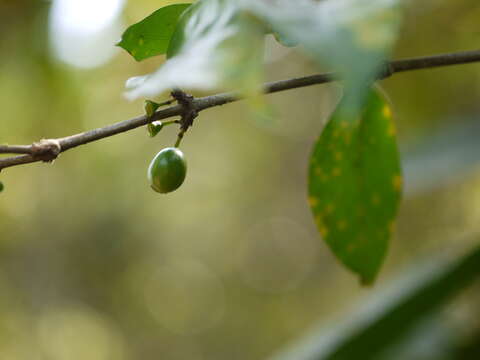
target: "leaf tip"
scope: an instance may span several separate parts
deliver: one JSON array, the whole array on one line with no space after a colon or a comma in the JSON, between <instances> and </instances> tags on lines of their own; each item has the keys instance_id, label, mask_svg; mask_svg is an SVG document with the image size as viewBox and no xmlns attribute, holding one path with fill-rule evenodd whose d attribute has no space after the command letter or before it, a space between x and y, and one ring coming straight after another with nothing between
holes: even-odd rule
<instances>
[{"instance_id":1,"label":"leaf tip","mask_svg":"<svg viewBox=\"0 0 480 360\"><path fill-rule=\"evenodd\" d=\"M360 274L360 279L359 277L360 285L363 287L371 287L373 286L375 281L376 275L371 275L367 276Z\"/></svg>"}]
</instances>

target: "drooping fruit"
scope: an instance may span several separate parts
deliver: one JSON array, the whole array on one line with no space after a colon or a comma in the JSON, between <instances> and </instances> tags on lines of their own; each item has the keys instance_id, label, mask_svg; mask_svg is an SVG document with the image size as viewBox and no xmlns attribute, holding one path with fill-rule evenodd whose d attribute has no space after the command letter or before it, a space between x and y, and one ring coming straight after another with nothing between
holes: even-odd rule
<instances>
[{"instance_id":1,"label":"drooping fruit","mask_svg":"<svg viewBox=\"0 0 480 360\"><path fill-rule=\"evenodd\" d=\"M148 169L148 179L153 190L160 193L168 193L173 191L180 187L184 181L186 174L186 170L187 168L183 153L178 148L170 147L161 150L153 159Z\"/></svg>"}]
</instances>

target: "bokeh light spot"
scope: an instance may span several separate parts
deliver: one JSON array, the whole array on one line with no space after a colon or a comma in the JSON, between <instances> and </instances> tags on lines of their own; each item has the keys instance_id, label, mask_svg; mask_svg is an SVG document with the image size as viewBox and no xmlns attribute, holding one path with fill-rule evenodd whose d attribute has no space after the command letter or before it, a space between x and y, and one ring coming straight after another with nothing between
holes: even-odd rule
<instances>
[{"instance_id":1,"label":"bokeh light spot","mask_svg":"<svg viewBox=\"0 0 480 360\"><path fill-rule=\"evenodd\" d=\"M50 12L50 41L54 56L60 60L72 66L83 68L91 68L105 64L117 51L114 45L121 35L121 24L119 18L124 5L124 0L53 0Z\"/></svg>"}]
</instances>

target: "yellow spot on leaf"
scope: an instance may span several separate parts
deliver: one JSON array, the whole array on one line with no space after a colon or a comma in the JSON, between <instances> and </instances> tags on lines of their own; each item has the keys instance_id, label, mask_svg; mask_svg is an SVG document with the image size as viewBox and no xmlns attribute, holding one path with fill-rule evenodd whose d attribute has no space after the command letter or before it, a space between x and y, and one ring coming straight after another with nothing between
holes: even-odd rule
<instances>
[{"instance_id":1,"label":"yellow spot on leaf","mask_svg":"<svg viewBox=\"0 0 480 360\"><path fill-rule=\"evenodd\" d=\"M378 194L374 194L371 199L372 204L375 205L379 205L381 200L379 195Z\"/></svg>"},{"instance_id":2,"label":"yellow spot on leaf","mask_svg":"<svg viewBox=\"0 0 480 360\"><path fill-rule=\"evenodd\" d=\"M346 229L347 225L346 221L345 220L341 220L337 222L337 226L338 230L342 231Z\"/></svg>"},{"instance_id":3,"label":"yellow spot on leaf","mask_svg":"<svg viewBox=\"0 0 480 360\"><path fill-rule=\"evenodd\" d=\"M382 113L385 118L389 118L393 115L392 114L390 107L388 105L384 105L383 110L382 108Z\"/></svg>"},{"instance_id":4,"label":"yellow spot on leaf","mask_svg":"<svg viewBox=\"0 0 480 360\"><path fill-rule=\"evenodd\" d=\"M310 196L308 199L308 201L311 207L317 207L319 203L318 199L314 197Z\"/></svg>"},{"instance_id":5,"label":"yellow spot on leaf","mask_svg":"<svg viewBox=\"0 0 480 360\"><path fill-rule=\"evenodd\" d=\"M341 128L344 129L348 128L350 124L349 123L348 121L342 121L340 124Z\"/></svg>"},{"instance_id":6,"label":"yellow spot on leaf","mask_svg":"<svg viewBox=\"0 0 480 360\"><path fill-rule=\"evenodd\" d=\"M351 142L351 135L352 134L348 133L346 134L345 135L345 142L348 146Z\"/></svg>"},{"instance_id":7,"label":"yellow spot on leaf","mask_svg":"<svg viewBox=\"0 0 480 360\"><path fill-rule=\"evenodd\" d=\"M332 214L335 209L334 205L330 203L325 207L325 214L329 215Z\"/></svg>"},{"instance_id":8,"label":"yellow spot on leaf","mask_svg":"<svg viewBox=\"0 0 480 360\"><path fill-rule=\"evenodd\" d=\"M341 169L337 167L333 169L332 172L332 176L337 177L341 175Z\"/></svg>"},{"instance_id":9,"label":"yellow spot on leaf","mask_svg":"<svg viewBox=\"0 0 480 360\"><path fill-rule=\"evenodd\" d=\"M319 230L320 234L325 238L327 237L329 232L327 227L324 224L320 216L318 214L315 218L315 221Z\"/></svg>"},{"instance_id":10,"label":"yellow spot on leaf","mask_svg":"<svg viewBox=\"0 0 480 360\"><path fill-rule=\"evenodd\" d=\"M391 221L388 225L388 230L391 235L395 230L395 225L394 221Z\"/></svg>"},{"instance_id":11,"label":"yellow spot on leaf","mask_svg":"<svg viewBox=\"0 0 480 360\"><path fill-rule=\"evenodd\" d=\"M401 191L403 183L403 179L402 176L398 175L395 175L392 180L392 184L394 189L397 191Z\"/></svg>"},{"instance_id":12,"label":"yellow spot on leaf","mask_svg":"<svg viewBox=\"0 0 480 360\"><path fill-rule=\"evenodd\" d=\"M337 152L334 154L335 160L340 161L342 160L343 156L344 155L340 152Z\"/></svg>"},{"instance_id":13,"label":"yellow spot on leaf","mask_svg":"<svg viewBox=\"0 0 480 360\"><path fill-rule=\"evenodd\" d=\"M319 231L323 238L326 238L327 237L329 232L327 227L323 225L319 227Z\"/></svg>"},{"instance_id":14,"label":"yellow spot on leaf","mask_svg":"<svg viewBox=\"0 0 480 360\"><path fill-rule=\"evenodd\" d=\"M144 43L144 39L141 37L140 36L138 43L140 44L138 45L143 45Z\"/></svg>"},{"instance_id":15,"label":"yellow spot on leaf","mask_svg":"<svg viewBox=\"0 0 480 360\"><path fill-rule=\"evenodd\" d=\"M390 122L388 126L387 132L388 136L395 136L396 134L396 130L395 126L393 122Z\"/></svg>"},{"instance_id":16,"label":"yellow spot on leaf","mask_svg":"<svg viewBox=\"0 0 480 360\"><path fill-rule=\"evenodd\" d=\"M328 180L328 177L323 171L320 167L316 167L314 171L315 175L323 182Z\"/></svg>"},{"instance_id":17,"label":"yellow spot on leaf","mask_svg":"<svg viewBox=\"0 0 480 360\"><path fill-rule=\"evenodd\" d=\"M347 245L346 250L346 251L350 253L354 251L354 249L355 251L357 247L355 243L351 243Z\"/></svg>"}]
</instances>

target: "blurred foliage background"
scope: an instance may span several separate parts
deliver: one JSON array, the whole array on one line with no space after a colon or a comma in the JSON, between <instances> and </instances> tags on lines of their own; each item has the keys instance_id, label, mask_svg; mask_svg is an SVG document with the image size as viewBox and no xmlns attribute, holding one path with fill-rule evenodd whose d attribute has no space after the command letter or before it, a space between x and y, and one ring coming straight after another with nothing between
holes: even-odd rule
<instances>
[{"instance_id":1,"label":"blurred foliage background","mask_svg":"<svg viewBox=\"0 0 480 360\"><path fill-rule=\"evenodd\" d=\"M420 263L433 254L453 255L478 243L480 228L480 124L480 66L476 64L399 74L381 83L394 103L407 185L395 236L378 282L371 288L362 288L355 277L339 265L319 238L306 201L307 158L312 145L342 93L338 84L311 87L268 96L276 115L269 121L255 119L242 102L202 112L182 144L189 166L186 183L177 191L165 196L153 192L147 184L146 169L152 157L163 147L173 145L177 131L170 126L152 141L142 128L64 153L53 165L36 164L4 170L0 177L6 188L0 197L0 359L104 359L264 359L316 326L331 327L362 304L377 299L413 263ZM125 79L152 71L163 59L156 58L140 63L112 46L125 28L161 6L176 1L144 0L74 1L0 0L0 143L27 144L42 138L60 137L127 119L143 112L142 101L128 102L123 97ZM427 0L407 3L407 13L394 57L398 58L478 48L480 4L473 0ZM420 329L417 341L408 351L399 347L387 358L432 359L477 359L480 334L480 285L477 281ZM271 80L311 74L319 70L298 51L281 47L270 39L267 48L266 79ZM433 328L442 330L442 353L434 355L425 349Z\"/></svg>"}]
</instances>

